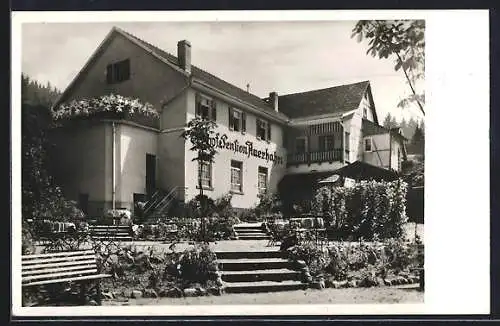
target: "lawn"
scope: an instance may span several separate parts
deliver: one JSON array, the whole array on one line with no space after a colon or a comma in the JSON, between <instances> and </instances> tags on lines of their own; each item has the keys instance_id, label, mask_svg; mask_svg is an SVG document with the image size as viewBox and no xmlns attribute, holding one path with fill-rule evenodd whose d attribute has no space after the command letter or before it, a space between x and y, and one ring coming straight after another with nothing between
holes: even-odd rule
<instances>
[{"instance_id":1,"label":"lawn","mask_svg":"<svg viewBox=\"0 0 500 326\"><path fill-rule=\"evenodd\" d=\"M330 288L321 290L310 289L304 290L267 293L245 294L227 294L220 296L188 297L184 298L157 298L125 299L121 301L103 301L103 305L128 305L132 306L139 305L235 305L260 304L258 305L276 304L356 304L379 303L389 304L394 303L424 303L424 293L417 290L418 285L406 285L408 286L388 287L335 289Z\"/></svg>"}]
</instances>

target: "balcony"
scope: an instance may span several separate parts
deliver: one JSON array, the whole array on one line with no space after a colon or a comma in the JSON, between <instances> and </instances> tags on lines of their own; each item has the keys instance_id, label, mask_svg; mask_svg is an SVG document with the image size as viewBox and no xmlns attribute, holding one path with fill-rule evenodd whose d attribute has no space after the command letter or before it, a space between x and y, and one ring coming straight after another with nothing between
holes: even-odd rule
<instances>
[{"instance_id":1,"label":"balcony","mask_svg":"<svg viewBox=\"0 0 500 326\"><path fill-rule=\"evenodd\" d=\"M325 162L343 161L343 149L339 149L335 149L330 151L322 151L299 153L292 153L288 155L287 161L287 165L305 164Z\"/></svg>"}]
</instances>

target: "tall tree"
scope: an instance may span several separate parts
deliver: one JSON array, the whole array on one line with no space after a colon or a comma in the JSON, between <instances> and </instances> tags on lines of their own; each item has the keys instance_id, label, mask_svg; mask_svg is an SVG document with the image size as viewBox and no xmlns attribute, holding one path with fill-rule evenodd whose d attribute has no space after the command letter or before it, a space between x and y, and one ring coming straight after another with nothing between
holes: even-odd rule
<instances>
[{"instance_id":1,"label":"tall tree","mask_svg":"<svg viewBox=\"0 0 500 326\"><path fill-rule=\"evenodd\" d=\"M422 155L423 157L425 154L425 135L421 128L417 127L413 136L411 140L411 146L413 153Z\"/></svg>"},{"instance_id":2,"label":"tall tree","mask_svg":"<svg viewBox=\"0 0 500 326\"><path fill-rule=\"evenodd\" d=\"M44 93L48 88L42 86L36 81L32 80L26 75L22 75L21 81L22 113L22 210L22 219L33 219L42 218L56 220L68 220L83 217L83 213L77 208L75 203L65 199L60 188L55 183L50 165L50 155L51 145L47 134L54 124L47 104L54 95L58 96L57 92L47 93L45 99L39 95Z\"/></svg>"},{"instance_id":3,"label":"tall tree","mask_svg":"<svg viewBox=\"0 0 500 326\"><path fill-rule=\"evenodd\" d=\"M198 167L204 163L209 164L213 163L217 151L210 141L215 133L216 122L208 119L203 119L199 117L196 117L189 121L185 129L181 135L181 137L191 142L192 146L190 149L197 155L191 160L198 162ZM203 221L207 210L207 199L203 192L202 178L198 175L199 200L201 213L200 214L202 221L202 237L205 236ZM198 173L201 173L200 169Z\"/></svg>"},{"instance_id":4,"label":"tall tree","mask_svg":"<svg viewBox=\"0 0 500 326\"><path fill-rule=\"evenodd\" d=\"M425 55L425 42L424 37L425 25L425 21L421 20L371 20L369 21L358 21L352 31L352 37L356 36L359 43L365 38L369 40L369 47L366 53L379 58L379 59L393 57L395 58L395 71L402 70L411 91L411 95L401 100L398 106L403 108L408 106L412 102L416 103L422 114L425 115L425 97L423 89L418 90L417 85L424 77Z\"/></svg>"}]
</instances>

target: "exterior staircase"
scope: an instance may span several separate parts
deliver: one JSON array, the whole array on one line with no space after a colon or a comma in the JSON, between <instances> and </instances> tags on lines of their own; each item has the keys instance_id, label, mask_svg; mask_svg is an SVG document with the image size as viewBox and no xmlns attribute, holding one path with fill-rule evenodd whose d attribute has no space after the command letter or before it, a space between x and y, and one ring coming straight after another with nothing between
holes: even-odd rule
<instances>
[{"instance_id":1,"label":"exterior staircase","mask_svg":"<svg viewBox=\"0 0 500 326\"><path fill-rule=\"evenodd\" d=\"M282 252L274 250L272 251L230 252L226 251L222 252L216 252L221 278L224 283L226 293L246 293L269 292L285 291L306 289L308 285L302 282L301 272L293 269L293 264L284 257Z\"/></svg>"},{"instance_id":2,"label":"exterior staircase","mask_svg":"<svg viewBox=\"0 0 500 326\"><path fill-rule=\"evenodd\" d=\"M251 223L246 224L240 224L234 225L235 238L239 240L269 240L271 237L265 231L262 226L262 223Z\"/></svg>"},{"instance_id":3,"label":"exterior staircase","mask_svg":"<svg viewBox=\"0 0 500 326\"><path fill-rule=\"evenodd\" d=\"M91 236L93 239L103 241L108 241L112 240L117 241L131 241L133 240L130 234L130 227L126 225L93 225L89 227Z\"/></svg>"},{"instance_id":4,"label":"exterior staircase","mask_svg":"<svg viewBox=\"0 0 500 326\"><path fill-rule=\"evenodd\" d=\"M160 218L168 215L169 211L174 205L174 204L179 203L179 199L182 191L186 189L183 187L173 187L170 191L166 191L161 189L157 189L149 199L146 203L143 210L143 215L145 219Z\"/></svg>"}]
</instances>

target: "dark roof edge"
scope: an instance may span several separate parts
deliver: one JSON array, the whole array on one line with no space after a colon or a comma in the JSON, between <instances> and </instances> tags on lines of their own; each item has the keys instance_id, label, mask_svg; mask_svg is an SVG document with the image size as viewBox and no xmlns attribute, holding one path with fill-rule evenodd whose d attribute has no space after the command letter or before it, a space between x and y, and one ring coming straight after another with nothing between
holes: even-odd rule
<instances>
[{"instance_id":1,"label":"dark roof edge","mask_svg":"<svg viewBox=\"0 0 500 326\"><path fill-rule=\"evenodd\" d=\"M280 98L281 97L292 96L296 95L300 95L320 91L324 91L336 88L345 86L349 86L358 84L367 83L369 86L370 81L369 80L365 80L363 81L356 82L354 83L350 83L333 86L328 87L319 89L315 89L311 90L298 92L294 93L283 94L283 95L278 94ZM263 98L263 100L267 99L267 97L265 98Z\"/></svg>"}]
</instances>

